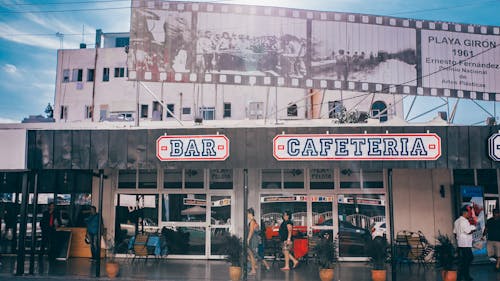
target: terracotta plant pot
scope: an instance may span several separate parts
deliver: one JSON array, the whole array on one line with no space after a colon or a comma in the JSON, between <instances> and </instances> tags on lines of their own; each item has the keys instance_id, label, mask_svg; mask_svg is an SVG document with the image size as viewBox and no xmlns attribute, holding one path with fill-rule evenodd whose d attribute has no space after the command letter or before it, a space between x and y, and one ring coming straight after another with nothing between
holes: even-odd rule
<instances>
[{"instance_id":1,"label":"terracotta plant pot","mask_svg":"<svg viewBox=\"0 0 500 281\"><path fill-rule=\"evenodd\" d=\"M371 270L372 274L372 280L375 281L386 281L386 270Z\"/></svg>"},{"instance_id":2,"label":"terracotta plant pot","mask_svg":"<svg viewBox=\"0 0 500 281\"><path fill-rule=\"evenodd\" d=\"M119 264L116 262L107 262L106 265L106 271L109 278L114 278L118 275L119 271Z\"/></svg>"},{"instance_id":3,"label":"terracotta plant pot","mask_svg":"<svg viewBox=\"0 0 500 281\"><path fill-rule=\"evenodd\" d=\"M240 280L242 272L242 268L237 266L230 266L229 268L229 272L230 280L235 281L236 281Z\"/></svg>"},{"instance_id":4,"label":"terracotta plant pot","mask_svg":"<svg viewBox=\"0 0 500 281\"><path fill-rule=\"evenodd\" d=\"M457 271L447 271L443 270L441 273L443 281L456 281L457 279Z\"/></svg>"},{"instance_id":5,"label":"terracotta plant pot","mask_svg":"<svg viewBox=\"0 0 500 281\"><path fill-rule=\"evenodd\" d=\"M334 269L320 269L319 272L320 280L323 281L332 281L334 277Z\"/></svg>"}]
</instances>

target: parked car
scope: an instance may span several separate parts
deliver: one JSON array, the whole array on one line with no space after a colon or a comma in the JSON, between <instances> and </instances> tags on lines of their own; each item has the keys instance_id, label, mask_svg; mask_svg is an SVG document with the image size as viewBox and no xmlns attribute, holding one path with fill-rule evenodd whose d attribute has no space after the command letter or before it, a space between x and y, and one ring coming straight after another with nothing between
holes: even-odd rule
<instances>
[{"instance_id":1,"label":"parked car","mask_svg":"<svg viewBox=\"0 0 500 281\"><path fill-rule=\"evenodd\" d=\"M373 240L376 237L386 237L386 222L384 221L380 221L382 222L376 222L371 228L371 236Z\"/></svg>"}]
</instances>

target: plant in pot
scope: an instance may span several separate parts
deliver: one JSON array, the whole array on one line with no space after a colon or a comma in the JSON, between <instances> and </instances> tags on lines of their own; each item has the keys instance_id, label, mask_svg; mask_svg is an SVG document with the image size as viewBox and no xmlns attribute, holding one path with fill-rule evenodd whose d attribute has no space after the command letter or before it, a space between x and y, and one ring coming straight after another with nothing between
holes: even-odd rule
<instances>
[{"instance_id":1,"label":"plant in pot","mask_svg":"<svg viewBox=\"0 0 500 281\"><path fill-rule=\"evenodd\" d=\"M385 281L387 276L386 269L386 263L388 252L387 254L388 244L386 238L380 236L376 236L368 245L368 254L373 267L371 272L373 281Z\"/></svg>"},{"instance_id":2,"label":"plant in pot","mask_svg":"<svg viewBox=\"0 0 500 281\"><path fill-rule=\"evenodd\" d=\"M104 247L106 251L106 262L105 264L106 272L109 278L114 278L118 275L119 271L119 264L115 259L116 253L116 249L114 240L113 236L109 235L105 235L104 244L105 245L101 247Z\"/></svg>"},{"instance_id":3,"label":"plant in pot","mask_svg":"<svg viewBox=\"0 0 500 281\"><path fill-rule=\"evenodd\" d=\"M219 249L218 254L225 255L225 260L231 264L229 271L230 279L234 281L240 280L242 271L242 266L241 268L243 249L242 240L235 235L228 235L221 241L225 241L224 242Z\"/></svg>"},{"instance_id":4,"label":"plant in pot","mask_svg":"<svg viewBox=\"0 0 500 281\"><path fill-rule=\"evenodd\" d=\"M335 243L331 239L323 238L317 242L314 248L315 256L315 260L319 267L319 273L321 281L329 281L333 280L334 276L334 267L337 260Z\"/></svg>"},{"instance_id":5,"label":"plant in pot","mask_svg":"<svg viewBox=\"0 0 500 281\"><path fill-rule=\"evenodd\" d=\"M445 281L457 281L456 261L455 256L456 250L450 238L446 235L439 233L437 238L437 243L435 247L435 255L437 267L441 269L442 279Z\"/></svg>"}]
</instances>

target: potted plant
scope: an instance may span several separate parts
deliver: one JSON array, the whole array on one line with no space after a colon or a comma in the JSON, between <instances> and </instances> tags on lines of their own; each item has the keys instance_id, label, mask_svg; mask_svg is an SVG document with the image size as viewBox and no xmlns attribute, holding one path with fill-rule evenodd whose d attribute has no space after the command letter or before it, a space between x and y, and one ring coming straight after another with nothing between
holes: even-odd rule
<instances>
[{"instance_id":1,"label":"potted plant","mask_svg":"<svg viewBox=\"0 0 500 281\"><path fill-rule=\"evenodd\" d=\"M223 240L224 242L217 253L225 256L225 260L231 264L229 271L230 279L234 281L240 280L242 272L242 266L241 268L243 248L241 239L235 235L228 235Z\"/></svg>"},{"instance_id":2,"label":"potted plant","mask_svg":"<svg viewBox=\"0 0 500 281\"><path fill-rule=\"evenodd\" d=\"M441 273L443 281L457 281L457 276L455 254L456 250L450 238L446 235L439 233L437 239L437 244L435 247L435 255L436 259L437 267L442 269Z\"/></svg>"},{"instance_id":3,"label":"potted plant","mask_svg":"<svg viewBox=\"0 0 500 281\"><path fill-rule=\"evenodd\" d=\"M115 259L116 254L116 250L115 246L114 239L111 235L105 235L104 243L105 244L101 246L106 250L106 261L105 266L106 272L109 278L114 278L118 275L119 271L119 264Z\"/></svg>"},{"instance_id":4,"label":"potted plant","mask_svg":"<svg viewBox=\"0 0 500 281\"><path fill-rule=\"evenodd\" d=\"M315 260L319 267L319 273L321 281L329 281L333 280L334 276L334 266L337 259L336 252L336 247L334 242L329 239L323 238L318 241L314 248L315 256Z\"/></svg>"},{"instance_id":5,"label":"potted plant","mask_svg":"<svg viewBox=\"0 0 500 281\"><path fill-rule=\"evenodd\" d=\"M372 275L372 281L385 281L387 276L386 269L386 265L388 244L386 238L380 236L376 236L373 240L370 241L368 249L368 254L373 267L371 271Z\"/></svg>"}]
</instances>

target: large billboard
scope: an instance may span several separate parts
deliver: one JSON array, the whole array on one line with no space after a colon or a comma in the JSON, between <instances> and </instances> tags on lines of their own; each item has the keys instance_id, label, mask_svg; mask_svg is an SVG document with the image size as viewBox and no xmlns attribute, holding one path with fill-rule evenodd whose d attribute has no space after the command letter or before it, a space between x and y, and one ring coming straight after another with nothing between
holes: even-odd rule
<instances>
[{"instance_id":1,"label":"large billboard","mask_svg":"<svg viewBox=\"0 0 500 281\"><path fill-rule=\"evenodd\" d=\"M500 92L500 66L500 27L446 23L357 14L303 10L297 9L216 3L177 2L157 0L132 0L131 33L128 59L129 79L158 82L218 83L223 84L332 89L368 92L441 96L487 100L497 100L496 94Z\"/></svg>"}]
</instances>

